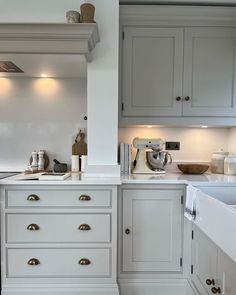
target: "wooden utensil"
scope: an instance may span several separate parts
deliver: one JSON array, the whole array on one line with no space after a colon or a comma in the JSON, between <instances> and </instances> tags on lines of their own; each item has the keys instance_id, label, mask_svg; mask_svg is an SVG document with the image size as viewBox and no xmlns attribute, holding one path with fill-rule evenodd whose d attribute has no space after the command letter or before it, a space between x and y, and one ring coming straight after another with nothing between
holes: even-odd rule
<instances>
[{"instance_id":1,"label":"wooden utensil","mask_svg":"<svg viewBox=\"0 0 236 295\"><path fill-rule=\"evenodd\" d=\"M72 147L72 155L79 155L79 156L83 155L87 155L87 145L85 141L85 133L84 133L80 131L75 140L75 142ZM78 137L80 137L80 139L78 142Z\"/></svg>"}]
</instances>

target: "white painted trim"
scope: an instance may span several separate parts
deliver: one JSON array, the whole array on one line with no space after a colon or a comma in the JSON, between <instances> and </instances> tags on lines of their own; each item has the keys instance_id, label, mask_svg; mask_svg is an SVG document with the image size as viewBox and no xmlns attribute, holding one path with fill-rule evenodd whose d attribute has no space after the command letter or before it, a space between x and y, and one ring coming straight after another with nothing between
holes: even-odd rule
<instances>
[{"instance_id":1,"label":"white painted trim","mask_svg":"<svg viewBox=\"0 0 236 295\"><path fill-rule=\"evenodd\" d=\"M146 5L120 5L120 20L122 25L133 25L137 24L141 25L162 25L169 26L178 25L183 26L187 25L198 26L205 26L209 25L216 26L236 26L236 7L218 7L196 6L174 6L166 5L162 6Z\"/></svg>"},{"instance_id":2,"label":"white painted trim","mask_svg":"<svg viewBox=\"0 0 236 295\"><path fill-rule=\"evenodd\" d=\"M87 61L91 61L91 52L99 41L98 24L68 24L52 23L48 24L44 23L10 23L8 24L0 24L0 53L7 53L52 54L84 54Z\"/></svg>"}]
</instances>

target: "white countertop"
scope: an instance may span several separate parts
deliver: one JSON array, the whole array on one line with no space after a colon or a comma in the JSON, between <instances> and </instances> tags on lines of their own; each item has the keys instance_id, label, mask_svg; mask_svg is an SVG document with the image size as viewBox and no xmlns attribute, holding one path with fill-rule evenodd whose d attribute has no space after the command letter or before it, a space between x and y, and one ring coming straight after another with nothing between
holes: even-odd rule
<instances>
[{"instance_id":1,"label":"white countertop","mask_svg":"<svg viewBox=\"0 0 236 295\"><path fill-rule=\"evenodd\" d=\"M227 186L229 185L236 186L236 176L231 176L220 174L216 174L206 173L202 175L187 175L180 172L173 172L171 173L167 173L163 175L155 175L135 174L123 176L121 178L107 177L100 177L96 178L84 177L83 174L77 173L72 173L71 177L65 180L61 181L56 180L52 181L44 180L19 180L19 175L14 176L0 180L0 185L110 185L133 184L179 184L186 185L191 184L195 186L201 185L202 186L207 186L211 185L218 186Z\"/></svg>"},{"instance_id":2,"label":"white countertop","mask_svg":"<svg viewBox=\"0 0 236 295\"><path fill-rule=\"evenodd\" d=\"M236 176L232 176L221 174L217 174L207 173L200 175L191 175L183 174L180 172L174 172L172 173L167 173L163 175L153 175L135 174L124 176L122 178L122 183L125 184L137 183L138 184L187 184L185 185L191 184L195 186L198 185L221 185L219 186L226 185L236 185Z\"/></svg>"}]
</instances>

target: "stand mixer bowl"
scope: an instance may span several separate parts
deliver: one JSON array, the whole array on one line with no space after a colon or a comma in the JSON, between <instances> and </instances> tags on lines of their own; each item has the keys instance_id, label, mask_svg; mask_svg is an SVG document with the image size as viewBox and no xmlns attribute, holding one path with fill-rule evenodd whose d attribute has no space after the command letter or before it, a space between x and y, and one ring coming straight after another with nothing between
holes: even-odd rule
<instances>
[{"instance_id":1,"label":"stand mixer bowl","mask_svg":"<svg viewBox=\"0 0 236 295\"><path fill-rule=\"evenodd\" d=\"M148 166L149 164L150 169L155 170L163 170L165 166L168 162L170 164L172 163L172 159L171 154L165 151L147 151L146 154L147 160Z\"/></svg>"}]
</instances>

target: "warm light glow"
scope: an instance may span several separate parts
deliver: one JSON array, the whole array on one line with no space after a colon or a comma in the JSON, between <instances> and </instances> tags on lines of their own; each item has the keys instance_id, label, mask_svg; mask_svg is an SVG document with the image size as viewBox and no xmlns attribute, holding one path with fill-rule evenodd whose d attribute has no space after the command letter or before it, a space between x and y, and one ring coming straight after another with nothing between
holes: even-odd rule
<instances>
[{"instance_id":1,"label":"warm light glow","mask_svg":"<svg viewBox=\"0 0 236 295\"><path fill-rule=\"evenodd\" d=\"M59 90L59 84L57 80L49 78L44 78L46 79L39 79L35 80L34 85L33 87L38 94L40 98L49 99L47 98L53 99L51 98L55 99L57 94Z\"/></svg>"},{"instance_id":2,"label":"warm light glow","mask_svg":"<svg viewBox=\"0 0 236 295\"><path fill-rule=\"evenodd\" d=\"M41 74L42 79L43 78L47 78L48 77L47 74L43 74L45 73Z\"/></svg>"},{"instance_id":3,"label":"warm light glow","mask_svg":"<svg viewBox=\"0 0 236 295\"><path fill-rule=\"evenodd\" d=\"M201 128L208 128L208 126L201 126Z\"/></svg>"},{"instance_id":4,"label":"warm light glow","mask_svg":"<svg viewBox=\"0 0 236 295\"><path fill-rule=\"evenodd\" d=\"M148 125L147 128L152 128L154 126Z\"/></svg>"},{"instance_id":5,"label":"warm light glow","mask_svg":"<svg viewBox=\"0 0 236 295\"><path fill-rule=\"evenodd\" d=\"M4 99L7 94L9 93L12 87L12 83L10 79L8 78L0 78L0 99Z\"/></svg>"}]
</instances>

